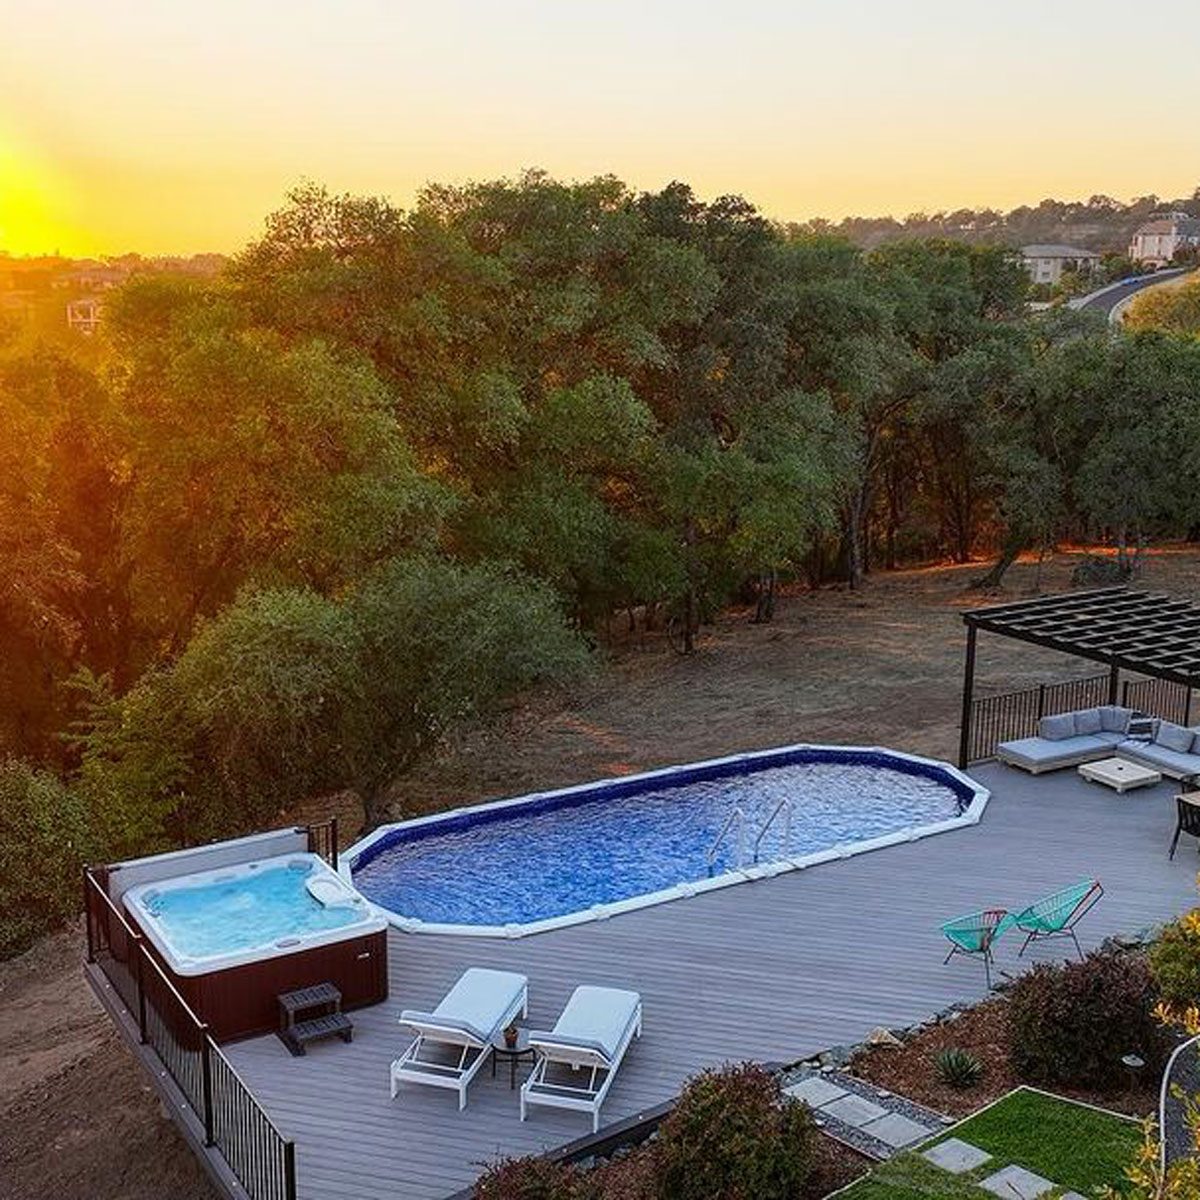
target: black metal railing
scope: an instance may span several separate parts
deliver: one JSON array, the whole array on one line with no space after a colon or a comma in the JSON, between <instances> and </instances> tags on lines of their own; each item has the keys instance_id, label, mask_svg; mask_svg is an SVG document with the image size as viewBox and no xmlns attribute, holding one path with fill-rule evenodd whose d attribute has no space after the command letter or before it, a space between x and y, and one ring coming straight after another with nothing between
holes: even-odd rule
<instances>
[{"instance_id":1,"label":"black metal railing","mask_svg":"<svg viewBox=\"0 0 1200 1200\"><path fill-rule=\"evenodd\" d=\"M1152 678L1123 681L1122 702L1125 706L1182 725L1190 724L1191 708L1191 689L1185 685L1168 680Z\"/></svg>"},{"instance_id":2,"label":"black metal railing","mask_svg":"<svg viewBox=\"0 0 1200 1200\"><path fill-rule=\"evenodd\" d=\"M222 1053L211 1054L212 1137L230 1166L250 1195L259 1200L294 1200L296 1193L295 1149L293 1142L281 1139L277 1129L256 1102L243 1081Z\"/></svg>"},{"instance_id":3,"label":"black metal railing","mask_svg":"<svg viewBox=\"0 0 1200 1200\"><path fill-rule=\"evenodd\" d=\"M972 704L968 760L975 761L993 757L996 746L1003 742L1036 734L1038 722L1043 716L1101 705L1107 702L1111 677L1106 673L1037 686L1003 694L975 698Z\"/></svg>"},{"instance_id":4,"label":"black metal railing","mask_svg":"<svg viewBox=\"0 0 1200 1200\"><path fill-rule=\"evenodd\" d=\"M336 870L338 866L338 817L332 817L325 821L307 825L308 852L320 855Z\"/></svg>"},{"instance_id":5,"label":"black metal railing","mask_svg":"<svg viewBox=\"0 0 1200 1200\"><path fill-rule=\"evenodd\" d=\"M295 1145L283 1136L238 1075L211 1035L208 1026L197 1017L108 894L105 869L86 869L84 885L88 961L99 966L114 988L139 1031L140 1040L152 1049L203 1126L205 1144L217 1148L251 1200L296 1200Z\"/></svg>"}]
</instances>

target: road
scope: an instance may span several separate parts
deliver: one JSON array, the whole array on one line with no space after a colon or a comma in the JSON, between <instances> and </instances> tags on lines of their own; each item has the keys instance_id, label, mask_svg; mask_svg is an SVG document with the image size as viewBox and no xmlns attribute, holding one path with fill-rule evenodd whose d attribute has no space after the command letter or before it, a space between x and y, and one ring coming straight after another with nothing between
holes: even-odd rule
<instances>
[{"instance_id":1,"label":"road","mask_svg":"<svg viewBox=\"0 0 1200 1200\"><path fill-rule=\"evenodd\" d=\"M1080 298L1071 305L1077 309L1100 313L1110 320L1114 319L1125 302L1138 292L1177 277L1185 273L1186 267L1156 272L1151 275L1138 277Z\"/></svg>"}]
</instances>

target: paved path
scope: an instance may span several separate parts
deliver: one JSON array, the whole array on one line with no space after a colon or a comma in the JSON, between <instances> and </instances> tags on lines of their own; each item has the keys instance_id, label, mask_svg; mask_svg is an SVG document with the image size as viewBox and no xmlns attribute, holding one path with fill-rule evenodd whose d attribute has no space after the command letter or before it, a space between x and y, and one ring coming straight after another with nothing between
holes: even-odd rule
<instances>
[{"instance_id":1,"label":"paved path","mask_svg":"<svg viewBox=\"0 0 1200 1200\"><path fill-rule=\"evenodd\" d=\"M471 1088L469 1109L459 1114L452 1093L410 1086L389 1100L388 1064L406 1042L395 1018L401 1007L431 1008L469 964L519 970L530 977L532 1025L548 1026L578 982L637 988L645 1005L645 1035L632 1046L603 1113L610 1122L670 1097L690 1073L725 1060L793 1061L835 1044L858 1042L876 1025L903 1026L984 991L980 964L960 959L945 967L938 923L947 917L992 903L1015 907L1090 873L1100 876L1108 893L1078 930L1086 946L1113 932L1134 932L1187 909L1194 902L1197 855L1186 843L1171 863L1165 857L1174 821L1171 784L1118 795L1065 771L1037 778L989 765L972 772L995 793L980 826L532 938L506 941L390 934L390 1000L355 1015L355 1041L315 1044L305 1058L292 1058L273 1036L231 1046L230 1058L282 1128L297 1141L302 1200L434 1200L468 1184L494 1156L535 1152L585 1134L589 1124L581 1115L538 1111L522 1124L505 1069L493 1081L486 1067ZM1016 940L1004 940L998 954L998 968L1019 971ZM1038 952L1044 958L1060 952L1053 943Z\"/></svg>"}]
</instances>

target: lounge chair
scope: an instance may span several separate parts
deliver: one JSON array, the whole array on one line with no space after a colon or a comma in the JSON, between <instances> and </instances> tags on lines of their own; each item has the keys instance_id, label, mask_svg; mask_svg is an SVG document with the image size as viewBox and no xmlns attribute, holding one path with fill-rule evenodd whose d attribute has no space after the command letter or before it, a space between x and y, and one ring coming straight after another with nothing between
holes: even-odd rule
<instances>
[{"instance_id":1,"label":"lounge chair","mask_svg":"<svg viewBox=\"0 0 1200 1200\"><path fill-rule=\"evenodd\" d=\"M460 1112L467 1104L467 1087L490 1055L493 1041L511 1021L528 1013L528 979L522 974L481 968L468 968L431 1014L410 1009L401 1012L400 1023L414 1030L418 1036L403 1054L390 1065L391 1095L394 1099L403 1080L458 1091ZM440 1057L422 1057L422 1051L441 1049Z\"/></svg>"},{"instance_id":2,"label":"lounge chair","mask_svg":"<svg viewBox=\"0 0 1200 1200\"><path fill-rule=\"evenodd\" d=\"M1103 888L1097 879L1086 879L1075 885L1061 890L1039 900L1014 916L1013 923L1027 935L1018 956L1023 954L1032 942L1058 937L1070 937L1081 959L1083 954L1073 927L1103 896Z\"/></svg>"},{"instance_id":3,"label":"lounge chair","mask_svg":"<svg viewBox=\"0 0 1200 1200\"><path fill-rule=\"evenodd\" d=\"M959 954L983 957L985 968L985 977L988 989L992 988L991 977L994 944L1016 920L1006 909L996 908L964 915L945 922L941 927L942 932L951 943L951 948L944 961L944 965L949 963L954 956Z\"/></svg>"},{"instance_id":4,"label":"lounge chair","mask_svg":"<svg viewBox=\"0 0 1200 1200\"><path fill-rule=\"evenodd\" d=\"M577 986L551 1032L530 1032L530 1044L537 1056L533 1071L521 1088L520 1117L525 1121L530 1104L557 1107L592 1113L593 1133L599 1130L601 1107L632 1038L641 1034L642 1008L639 993L605 987ZM566 1068L590 1070L586 1086L572 1082Z\"/></svg>"}]
</instances>

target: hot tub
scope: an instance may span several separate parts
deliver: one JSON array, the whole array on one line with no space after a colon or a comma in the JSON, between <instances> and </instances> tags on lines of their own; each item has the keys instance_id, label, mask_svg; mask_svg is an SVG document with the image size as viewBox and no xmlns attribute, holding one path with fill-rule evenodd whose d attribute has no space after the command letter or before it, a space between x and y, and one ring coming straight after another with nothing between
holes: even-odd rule
<instances>
[{"instance_id":1,"label":"hot tub","mask_svg":"<svg viewBox=\"0 0 1200 1200\"><path fill-rule=\"evenodd\" d=\"M329 981L340 989L345 1009L376 1003L387 997L386 918L316 854L293 853L177 876L131 887L122 896L126 911L145 936L150 949L178 991L221 1042L278 1028L278 994Z\"/></svg>"}]
</instances>

